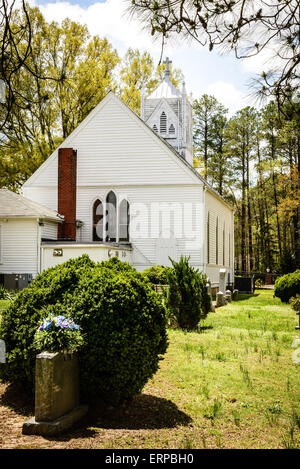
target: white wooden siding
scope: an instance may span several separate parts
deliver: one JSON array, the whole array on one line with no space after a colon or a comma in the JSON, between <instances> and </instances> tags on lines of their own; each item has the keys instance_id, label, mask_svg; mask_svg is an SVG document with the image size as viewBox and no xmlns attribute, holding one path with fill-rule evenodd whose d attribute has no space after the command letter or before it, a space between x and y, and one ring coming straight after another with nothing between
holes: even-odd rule
<instances>
[{"instance_id":1,"label":"white wooden siding","mask_svg":"<svg viewBox=\"0 0 300 469\"><path fill-rule=\"evenodd\" d=\"M123 103L111 93L107 96L63 143L60 147L71 147L77 150L77 185L94 186L108 185L149 184L157 183L170 184L198 184L197 178L173 152ZM25 184L22 188L37 187L57 187L58 155L57 149ZM30 191L26 190L23 194L31 197Z\"/></svg>"},{"instance_id":2,"label":"white wooden siding","mask_svg":"<svg viewBox=\"0 0 300 469\"><path fill-rule=\"evenodd\" d=\"M114 247L105 245L80 245L82 244L69 245L56 243L55 246L44 244L41 248L41 266L42 270L55 266L75 257L79 257L86 253L94 262L100 262L108 260L112 256L116 256L125 261L131 264L132 262L132 250L127 248ZM62 249L62 256L54 256L53 253L57 249Z\"/></svg>"},{"instance_id":3,"label":"white wooden siding","mask_svg":"<svg viewBox=\"0 0 300 469\"><path fill-rule=\"evenodd\" d=\"M3 258L3 231L1 221L0 222L0 266L1 266Z\"/></svg>"},{"instance_id":4,"label":"white wooden siding","mask_svg":"<svg viewBox=\"0 0 300 469\"><path fill-rule=\"evenodd\" d=\"M203 266L203 246L202 219L204 218L204 209L202 191L202 185L197 186L165 187L164 186L124 187L102 187L96 188L78 187L77 198L77 218L84 222L84 226L77 231L77 240L83 242L92 241L92 210L93 204L98 197L104 203L109 190L114 190L117 196L118 205L124 198L128 200L131 206L138 203L143 211L142 216L140 220L143 226L142 229L147 230L147 237L130 238L134 248L137 248L145 258L141 261L143 265L150 265L162 262L157 255L157 240L164 225L161 219L160 220L155 216L151 218L152 212L156 207L164 209L162 204L170 204L171 208L182 210L181 224L182 222L182 230L174 229L174 222L172 223L171 230L175 236L182 231L182 236L177 239L177 259L182 255L190 255L192 265ZM198 223L198 227L201 225L199 236L200 247L193 248L192 240L186 237L191 230L195 230L197 225L195 218L197 214L195 209L191 212L192 216L187 221L184 217L184 210L199 203L200 215L201 219ZM173 215L171 215L171 223L173 220Z\"/></svg>"},{"instance_id":5,"label":"white wooden siding","mask_svg":"<svg viewBox=\"0 0 300 469\"><path fill-rule=\"evenodd\" d=\"M206 191L205 198L206 211L205 236L206 239L205 244L205 253L206 271L211 280L215 285L219 280L219 270L222 268L226 268L228 273L230 271L230 279L233 280L233 236L232 232L233 212L227 205L208 191ZM207 224L208 212L209 214L209 223L210 227L209 242L209 264L207 264ZM217 217L218 219L218 264L216 264L216 227ZM223 263L223 232L224 222L225 224L225 266ZM229 250L229 232L230 236L231 247Z\"/></svg>"},{"instance_id":6,"label":"white wooden siding","mask_svg":"<svg viewBox=\"0 0 300 469\"><path fill-rule=\"evenodd\" d=\"M34 201L50 208L56 211L58 207L57 200L57 185L52 187L44 186L40 187L30 186L29 187L25 186L22 187L22 194L30 199Z\"/></svg>"},{"instance_id":7,"label":"white wooden siding","mask_svg":"<svg viewBox=\"0 0 300 469\"><path fill-rule=\"evenodd\" d=\"M57 239L57 228L58 224L54 222L47 221L43 221L44 224L41 229L41 234L42 238L49 239L53 239L53 240Z\"/></svg>"},{"instance_id":8,"label":"white wooden siding","mask_svg":"<svg viewBox=\"0 0 300 469\"><path fill-rule=\"evenodd\" d=\"M0 273L31 273L35 276L38 272L39 254L39 241L38 237L39 230L39 226L36 220L24 220L10 219L7 221L0 221L2 232L2 261L0 265Z\"/></svg>"}]
</instances>

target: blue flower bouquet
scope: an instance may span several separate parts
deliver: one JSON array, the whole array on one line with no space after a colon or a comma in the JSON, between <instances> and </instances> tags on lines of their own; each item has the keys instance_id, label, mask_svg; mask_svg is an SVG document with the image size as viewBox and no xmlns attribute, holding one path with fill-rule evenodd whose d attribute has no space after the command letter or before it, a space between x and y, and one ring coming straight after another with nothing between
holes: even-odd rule
<instances>
[{"instance_id":1,"label":"blue flower bouquet","mask_svg":"<svg viewBox=\"0 0 300 469\"><path fill-rule=\"evenodd\" d=\"M56 352L65 351L72 353L78 350L81 345L83 345L84 340L81 334L80 327L69 317L63 315L55 316L51 313L50 313L37 329L34 339L34 345L37 350L42 351Z\"/></svg>"}]
</instances>

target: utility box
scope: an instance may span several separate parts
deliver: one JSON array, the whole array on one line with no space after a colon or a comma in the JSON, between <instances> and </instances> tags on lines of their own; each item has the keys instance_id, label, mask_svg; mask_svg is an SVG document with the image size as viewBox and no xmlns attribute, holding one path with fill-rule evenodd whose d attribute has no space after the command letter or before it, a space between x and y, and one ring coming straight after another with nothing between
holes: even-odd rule
<instances>
[{"instance_id":1,"label":"utility box","mask_svg":"<svg viewBox=\"0 0 300 469\"><path fill-rule=\"evenodd\" d=\"M239 294L240 293L252 294L254 291L254 278L253 276L249 277L237 277L236 275L234 285L234 289L235 289L239 290Z\"/></svg>"},{"instance_id":2,"label":"utility box","mask_svg":"<svg viewBox=\"0 0 300 469\"><path fill-rule=\"evenodd\" d=\"M33 277L32 274L27 273L23 274L14 273L12 274L0 274L0 284L2 284L6 289L11 290L21 290L27 287L32 280Z\"/></svg>"}]
</instances>

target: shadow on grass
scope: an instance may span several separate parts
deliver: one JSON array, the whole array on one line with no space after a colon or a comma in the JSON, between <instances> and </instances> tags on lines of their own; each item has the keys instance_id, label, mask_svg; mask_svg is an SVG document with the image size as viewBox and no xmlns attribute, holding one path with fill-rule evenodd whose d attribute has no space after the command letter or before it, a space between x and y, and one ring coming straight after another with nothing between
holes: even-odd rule
<instances>
[{"instance_id":1,"label":"shadow on grass","mask_svg":"<svg viewBox=\"0 0 300 469\"><path fill-rule=\"evenodd\" d=\"M193 421L188 415L178 409L176 405L169 400L146 394L142 394L134 397L129 403L117 407L113 407L102 404L96 404L90 405L89 412L81 421L76 423L69 431L61 435L50 437L44 437L47 441L65 442L76 439L88 439L94 437L103 430L151 430L167 428L173 428L177 426L187 426Z\"/></svg>"},{"instance_id":2,"label":"shadow on grass","mask_svg":"<svg viewBox=\"0 0 300 469\"><path fill-rule=\"evenodd\" d=\"M258 297L259 295L259 293L247 294L245 294L239 293L238 300L233 302L234 303L239 303L240 301L244 301L254 297Z\"/></svg>"},{"instance_id":3,"label":"shadow on grass","mask_svg":"<svg viewBox=\"0 0 300 469\"><path fill-rule=\"evenodd\" d=\"M179 426L188 426L192 421L191 417L180 410L172 401L147 394L141 394L136 396L125 404L114 407L105 405L102 403L94 403L90 405L88 414L70 429L61 435L49 437L43 436L48 441L66 442L72 439L87 439L92 438L96 435L103 429L138 430L172 428ZM24 391L20 386L14 385L7 385L6 389L0 397L0 405L8 407L18 414L24 417L24 421L34 415L34 398Z\"/></svg>"},{"instance_id":4,"label":"shadow on grass","mask_svg":"<svg viewBox=\"0 0 300 469\"><path fill-rule=\"evenodd\" d=\"M94 407L92 410L94 416L93 421L93 425L99 427L109 429L152 429L173 428L179 425L187 426L193 421L189 416L180 410L172 401L154 396L149 394L141 394L136 396L126 404L114 408L105 406Z\"/></svg>"},{"instance_id":5,"label":"shadow on grass","mask_svg":"<svg viewBox=\"0 0 300 469\"><path fill-rule=\"evenodd\" d=\"M213 325L207 324L209 325L201 325L201 327L198 332L199 334L203 333L208 330L210 330L214 328Z\"/></svg>"},{"instance_id":6,"label":"shadow on grass","mask_svg":"<svg viewBox=\"0 0 300 469\"><path fill-rule=\"evenodd\" d=\"M0 405L8 407L18 414L22 415L26 417L34 415L34 396L25 391L23 387L17 384L7 384L4 393L0 397Z\"/></svg>"}]
</instances>

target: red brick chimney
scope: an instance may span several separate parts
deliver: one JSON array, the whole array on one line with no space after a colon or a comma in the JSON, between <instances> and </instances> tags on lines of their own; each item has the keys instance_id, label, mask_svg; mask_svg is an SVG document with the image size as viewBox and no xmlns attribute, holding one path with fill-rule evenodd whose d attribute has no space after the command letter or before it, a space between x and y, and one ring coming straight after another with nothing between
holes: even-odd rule
<instances>
[{"instance_id":1,"label":"red brick chimney","mask_svg":"<svg viewBox=\"0 0 300 469\"><path fill-rule=\"evenodd\" d=\"M58 213L64 216L64 222L58 226L58 238L63 239L76 240L76 189L77 157L77 152L72 148L60 148L58 151Z\"/></svg>"}]
</instances>

